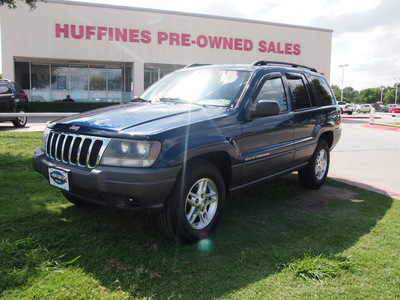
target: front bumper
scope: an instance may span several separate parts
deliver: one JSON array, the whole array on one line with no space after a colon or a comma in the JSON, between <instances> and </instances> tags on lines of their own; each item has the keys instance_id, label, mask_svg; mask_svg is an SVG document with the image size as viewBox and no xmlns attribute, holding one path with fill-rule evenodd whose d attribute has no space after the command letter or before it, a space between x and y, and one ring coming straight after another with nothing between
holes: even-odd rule
<instances>
[{"instance_id":1,"label":"front bumper","mask_svg":"<svg viewBox=\"0 0 400 300\"><path fill-rule=\"evenodd\" d=\"M181 167L161 168L131 168L100 166L94 169L86 169L53 161L49 159L41 148L36 148L32 161L34 170L49 178L48 168L59 168L68 171L70 175L70 194L83 198L87 201L103 205L126 209L142 210L150 212L158 212L163 206L165 201L173 187Z\"/></svg>"}]
</instances>

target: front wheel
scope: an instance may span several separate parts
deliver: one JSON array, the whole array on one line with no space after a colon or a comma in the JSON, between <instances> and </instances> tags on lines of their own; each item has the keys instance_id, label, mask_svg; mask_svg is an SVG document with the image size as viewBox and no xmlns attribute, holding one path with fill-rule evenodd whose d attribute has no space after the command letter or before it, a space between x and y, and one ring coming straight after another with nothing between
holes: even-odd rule
<instances>
[{"instance_id":1,"label":"front wheel","mask_svg":"<svg viewBox=\"0 0 400 300\"><path fill-rule=\"evenodd\" d=\"M318 189L325 182L328 172L329 168L330 156L330 150L328 145L326 141L322 139L318 143L317 147L308 164L306 167L298 172L300 183L305 187L312 189Z\"/></svg>"},{"instance_id":2,"label":"front wheel","mask_svg":"<svg viewBox=\"0 0 400 300\"><path fill-rule=\"evenodd\" d=\"M178 177L178 181L166 202L163 209L158 216L158 224L163 233L170 239L179 243L193 243L205 238L209 237L216 227L221 214L225 199L225 187L223 179L217 167L213 164L204 160L197 160L190 163L183 169Z\"/></svg>"}]
</instances>

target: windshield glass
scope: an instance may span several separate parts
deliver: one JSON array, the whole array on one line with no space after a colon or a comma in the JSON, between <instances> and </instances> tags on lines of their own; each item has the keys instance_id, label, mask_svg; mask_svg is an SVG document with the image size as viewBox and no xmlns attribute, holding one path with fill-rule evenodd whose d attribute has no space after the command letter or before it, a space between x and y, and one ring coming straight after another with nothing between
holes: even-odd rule
<instances>
[{"instance_id":1,"label":"windshield glass","mask_svg":"<svg viewBox=\"0 0 400 300\"><path fill-rule=\"evenodd\" d=\"M185 69L171 74L165 77L150 87L140 98L155 102L193 103L200 105L204 105L228 107L232 107L236 104L246 85L251 73L247 71L219 70L210 69Z\"/></svg>"}]
</instances>

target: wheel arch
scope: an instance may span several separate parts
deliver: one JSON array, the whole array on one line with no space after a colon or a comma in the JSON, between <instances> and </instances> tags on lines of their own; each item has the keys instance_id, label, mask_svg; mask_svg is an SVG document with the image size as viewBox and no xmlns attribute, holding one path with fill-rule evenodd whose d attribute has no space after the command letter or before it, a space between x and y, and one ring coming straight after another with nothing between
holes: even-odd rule
<instances>
[{"instance_id":1,"label":"wheel arch","mask_svg":"<svg viewBox=\"0 0 400 300\"><path fill-rule=\"evenodd\" d=\"M330 149L331 148L332 148L334 137L334 135L332 131L329 131L322 133L319 139L321 140L322 139L326 141Z\"/></svg>"},{"instance_id":2,"label":"wheel arch","mask_svg":"<svg viewBox=\"0 0 400 300\"><path fill-rule=\"evenodd\" d=\"M217 151L219 152L214 152L202 154L197 156L192 157L185 163L188 165L197 160L204 160L209 162L216 166L220 173L224 181L226 193L228 191L228 187L229 187L232 180L232 173L230 157L228 153L223 151Z\"/></svg>"}]
</instances>

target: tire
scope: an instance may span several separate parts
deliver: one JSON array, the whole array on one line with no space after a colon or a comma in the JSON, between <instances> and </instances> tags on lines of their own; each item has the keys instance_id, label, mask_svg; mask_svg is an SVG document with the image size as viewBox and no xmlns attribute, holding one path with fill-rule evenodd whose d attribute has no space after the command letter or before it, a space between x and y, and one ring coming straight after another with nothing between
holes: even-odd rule
<instances>
[{"instance_id":1,"label":"tire","mask_svg":"<svg viewBox=\"0 0 400 300\"><path fill-rule=\"evenodd\" d=\"M25 126L27 122L27 117L21 116L22 117L17 117L17 119L13 121L12 122L14 126L20 128ZM19 113L25 113L25 110L22 109L17 112Z\"/></svg>"},{"instance_id":2,"label":"tire","mask_svg":"<svg viewBox=\"0 0 400 300\"><path fill-rule=\"evenodd\" d=\"M352 115L353 112L347 112L348 115Z\"/></svg>"},{"instance_id":3,"label":"tire","mask_svg":"<svg viewBox=\"0 0 400 300\"><path fill-rule=\"evenodd\" d=\"M355 111L358 113L356 114L360 114L361 111L359 110Z\"/></svg>"},{"instance_id":4,"label":"tire","mask_svg":"<svg viewBox=\"0 0 400 300\"><path fill-rule=\"evenodd\" d=\"M93 204L89 202L84 200L84 199L77 196L68 192L64 191L62 191L63 196L70 202L76 206L82 207L87 206L93 206Z\"/></svg>"},{"instance_id":5,"label":"tire","mask_svg":"<svg viewBox=\"0 0 400 300\"><path fill-rule=\"evenodd\" d=\"M322 186L326 179L328 172L329 168L330 156L330 150L328 145L325 140L321 139L318 143L317 147L314 153L310 159L308 165L303 169L298 172L300 183L305 187L311 189L317 189Z\"/></svg>"},{"instance_id":6,"label":"tire","mask_svg":"<svg viewBox=\"0 0 400 300\"><path fill-rule=\"evenodd\" d=\"M175 185L162 210L157 217L159 226L161 230L167 238L177 243L186 243L190 244L209 237L216 227L222 212L225 200L225 184L220 172L215 165L205 160L197 160L188 164L181 172Z\"/></svg>"}]
</instances>

